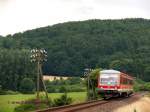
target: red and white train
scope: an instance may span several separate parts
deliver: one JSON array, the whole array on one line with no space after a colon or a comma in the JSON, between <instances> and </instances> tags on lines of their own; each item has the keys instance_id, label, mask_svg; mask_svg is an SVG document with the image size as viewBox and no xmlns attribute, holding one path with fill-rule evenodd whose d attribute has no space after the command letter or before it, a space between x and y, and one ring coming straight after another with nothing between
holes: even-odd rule
<instances>
[{"instance_id":1,"label":"red and white train","mask_svg":"<svg viewBox=\"0 0 150 112\"><path fill-rule=\"evenodd\" d=\"M126 74L119 71L113 70L103 70L99 72L101 73L100 74L98 78L98 84L97 88L98 92L103 98L107 98L121 96L130 96L133 92L133 79L134 81L133 77L130 76Z\"/></svg>"}]
</instances>

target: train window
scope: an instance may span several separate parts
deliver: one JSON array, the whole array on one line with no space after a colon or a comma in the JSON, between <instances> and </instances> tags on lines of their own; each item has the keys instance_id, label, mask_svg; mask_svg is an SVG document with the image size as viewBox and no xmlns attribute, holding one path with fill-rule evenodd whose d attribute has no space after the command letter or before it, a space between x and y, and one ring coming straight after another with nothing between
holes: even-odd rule
<instances>
[{"instance_id":1,"label":"train window","mask_svg":"<svg viewBox=\"0 0 150 112\"><path fill-rule=\"evenodd\" d=\"M129 79L126 79L126 83L124 84L127 84L132 85L133 83L133 81Z\"/></svg>"},{"instance_id":2,"label":"train window","mask_svg":"<svg viewBox=\"0 0 150 112\"><path fill-rule=\"evenodd\" d=\"M124 78L122 78L122 84L124 84Z\"/></svg>"},{"instance_id":3,"label":"train window","mask_svg":"<svg viewBox=\"0 0 150 112\"><path fill-rule=\"evenodd\" d=\"M120 84L128 84L132 85L133 84L133 80L131 80L125 77L120 77Z\"/></svg>"},{"instance_id":4,"label":"train window","mask_svg":"<svg viewBox=\"0 0 150 112\"><path fill-rule=\"evenodd\" d=\"M128 80L127 78L127 84L131 83L130 82L129 78Z\"/></svg>"},{"instance_id":5,"label":"train window","mask_svg":"<svg viewBox=\"0 0 150 112\"><path fill-rule=\"evenodd\" d=\"M127 78L123 78L123 84L128 84L128 82Z\"/></svg>"},{"instance_id":6,"label":"train window","mask_svg":"<svg viewBox=\"0 0 150 112\"><path fill-rule=\"evenodd\" d=\"M126 82L126 78L124 78L124 84L126 84L127 80Z\"/></svg>"},{"instance_id":7,"label":"train window","mask_svg":"<svg viewBox=\"0 0 150 112\"><path fill-rule=\"evenodd\" d=\"M128 79L128 84L131 84L131 80Z\"/></svg>"},{"instance_id":8,"label":"train window","mask_svg":"<svg viewBox=\"0 0 150 112\"><path fill-rule=\"evenodd\" d=\"M133 83L133 81L131 79L130 82L131 86Z\"/></svg>"},{"instance_id":9,"label":"train window","mask_svg":"<svg viewBox=\"0 0 150 112\"><path fill-rule=\"evenodd\" d=\"M101 84L112 85L116 85L118 82L118 78L116 77L109 77L107 78L101 78L100 81Z\"/></svg>"},{"instance_id":10,"label":"train window","mask_svg":"<svg viewBox=\"0 0 150 112\"><path fill-rule=\"evenodd\" d=\"M130 79L129 81L129 79L125 79L127 80L126 84L129 84Z\"/></svg>"}]
</instances>

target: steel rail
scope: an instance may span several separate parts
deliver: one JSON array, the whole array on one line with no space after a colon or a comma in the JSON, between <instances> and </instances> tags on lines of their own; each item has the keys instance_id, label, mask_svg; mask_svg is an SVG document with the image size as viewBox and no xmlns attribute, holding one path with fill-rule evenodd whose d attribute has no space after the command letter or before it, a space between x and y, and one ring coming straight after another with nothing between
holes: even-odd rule
<instances>
[{"instance_id":1,"label":"steel rail","mask_svg":"<svg viewBox=\"0 0 150 112\"><path fill-rule=\"evenodd\" d=\"M93 107L99 105L105 104L109 102L108 101L102 100L96 100L92 101L81 103L69 105L64 106L56 107L51 108L42 110L38 110L35 112L73 112L79 110L81 110L87 108Z\"/></svg>"},{"instance_id":2,"label":"steel rail","mask_svg":"<svg viewBox=\"0 0 150 112\"><path fill-rule=\"evenodd\" d=\"M35 112L74 112L80 110L81 110L92 107L96 106L101 105L115 101L118 101L127 99L129 97L119 97L117 98L113 99L115 98L105 100L101 99L102 100L95 100L87 102L82 103L74 104L63 106L48 108L49 109L38 110ZM132 99L133 96L142 95L142 96L146 94L146 92L141 92L143 93L139 92L141 93L135 93L131 95L130 95L129 99L131 97Z\"/></svg>"}]
</instances>

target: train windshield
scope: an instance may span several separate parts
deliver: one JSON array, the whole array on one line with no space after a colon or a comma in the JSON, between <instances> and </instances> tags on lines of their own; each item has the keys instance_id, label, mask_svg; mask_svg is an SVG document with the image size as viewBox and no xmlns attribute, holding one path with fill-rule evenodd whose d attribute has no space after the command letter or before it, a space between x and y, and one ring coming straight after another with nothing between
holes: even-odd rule
<instances>
[{"instance_id":1,"label":"train windshield","mask_svg":"<svg viewBox=\"0 0 150 112\"><path fill-rule=\"evenodd\" d=\"M100 77L100 84L105 85L117 85L118 83L119 78L117 74L101 74Z\"/></svg>"}]
</instances>

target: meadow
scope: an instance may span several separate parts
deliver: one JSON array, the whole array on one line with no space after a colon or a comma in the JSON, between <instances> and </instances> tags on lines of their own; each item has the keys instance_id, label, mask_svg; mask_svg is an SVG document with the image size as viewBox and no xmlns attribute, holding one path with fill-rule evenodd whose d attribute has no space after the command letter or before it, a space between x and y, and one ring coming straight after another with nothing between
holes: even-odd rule
<instances>
[{"instance_id":1,"label":"meadow","mask_svg":"<svg viewBox=\"0 0 150 112\"><path fill-rule=\"evenodd\" d=\"M24 101L28 99L35 98L36 95L34 94L19 94L15 95L0 95L0 112L14 112L14 108L20 104L12 103L15 102L20 101ZM86 92L72 92L68 93L68 96L72 98L73 99L73 103L77 103L84 102L86 99ZM52 100L61 96L63 93L49 93L49 98L53 99Z\"/></svg>"}]
</instances>

